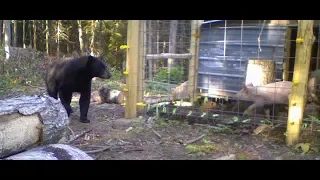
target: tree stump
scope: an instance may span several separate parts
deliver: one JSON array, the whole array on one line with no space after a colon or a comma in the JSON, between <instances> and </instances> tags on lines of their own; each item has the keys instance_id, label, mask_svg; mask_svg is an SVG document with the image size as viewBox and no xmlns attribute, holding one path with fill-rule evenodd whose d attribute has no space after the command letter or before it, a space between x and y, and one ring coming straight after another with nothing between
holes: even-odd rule
<instances>
[{"instance_id":1,"label":"tree stump","mask_svg":"<svg viewBox=\"0 0 320 180\"><path fill-rule=\"evenodd\" d=\"M75 147L69 145L61 144L52 144L44 146L35 148L34 148L24 152L10 156L2 160L92 160L94 159L81 150Z\"/></svg>"},{"instance_id":2,"label":"tree stump","mask_svg":"<svg viewBox=\"0 0 320 180\"><path fill-rule=\"evenodd\" d=\"M93 91L91 94L91 102L96 102L100 104L103 103L109 103L120 104L125 102L125 96L124 92L116 90L112 90L106 86L102 86L98 91Z\"/></svg>"},{"instance_id":3,"label":"tree stump","mask_svg":"<svg viewBox=\"0 0 320 180\"><path fill-rule=\"evenodd\" d=\"M246 84L252 83L254 87L255 86L259 86L267 84L272 83L275 81L275 73L274 75L275 68L275 64L273 60L248 60L247 70L246 79Z\"/></svg>"},{"instance_id":4,"label":"tree stump","mask_svg":"<svg viewBox=\"0 0 320 180\"><path fill-rule=\"evenodd\" d=\"M50 97L30 96L23 96L21 97L4 100L0 100L0 158L12 155L32 147L41 145L57 143L64 135L70 122L65 109L60 102L60 101Z\"/></svg>"}]
</instances>

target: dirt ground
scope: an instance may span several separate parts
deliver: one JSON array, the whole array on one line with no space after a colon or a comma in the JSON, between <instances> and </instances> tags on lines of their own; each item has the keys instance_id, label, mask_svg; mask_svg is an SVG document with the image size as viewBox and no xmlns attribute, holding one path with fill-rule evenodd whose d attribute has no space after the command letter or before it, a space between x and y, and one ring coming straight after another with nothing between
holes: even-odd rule
<instances>
[{"instance_id":1,"label":"dirt ground","mask_svg":"<svg viewBox=\"0 0 320 180\"><path fill-rule=\"evenodd\" d=\"M128 120L124 118L124 106L113 104L91 104L88 117L92 122L88 124L79 123L79 117L78 98L74 96L72 104L74 112L70 117L70 131L67 136L77 135L87 130L93 129L84 136L75 141L73 145L89 153L94 159L101 160L210 160L217 159L240 160L318 160L320 157L314 142L308 153L304 154L302 150L288 147L284 144L285 138L284 134L285 129L275 128L271 134L278 134L275 136L266 136L265 134L253 135L249 132L245 133L241 131L237 133L222 133L214 132L211 126L198 124L190 125L186 122L173 120L165 121L161 119L153 119L142 114L137 118ZM102 149L106 149L102 152L94 152Z\"/></svg>"},{"instance_id":2,"label":"dirt ground","mask_svg":"<svg viewBox=\"0 0 320 180\"><path fill-rule=\"evenodd\" d=\"M285 128L275 128L267 133L262 133L257 135L253 135L254 128L242 128L227 132L216 132L213 126L202 124L197 124L189 125L185 120L173 120L165 121L160 118L158 119L149 117L144 113L139 114L138 118L128 120L124 118L125 111L123 106L114 104L97 104L91 103L88 116L92 123L86 124L79 122L79 112L78 101L79 95L75 94L72 100L72 105L74 112L70 117L70 127L66 137L62 142L91 129L92 130L71 144L86 152L96 160L212 160L217 159L240 160L319 160L320 156L318 148L319 146L317 135L304 132L302 136L304 143L310 143L310 148L306 154L300 148L288 147L285 144ZM14 97L22 95L35 94L30 88L13 92L1 99ZM43 89L35 93L39 95L45 93Z\"/></svg>"}]
</instances>

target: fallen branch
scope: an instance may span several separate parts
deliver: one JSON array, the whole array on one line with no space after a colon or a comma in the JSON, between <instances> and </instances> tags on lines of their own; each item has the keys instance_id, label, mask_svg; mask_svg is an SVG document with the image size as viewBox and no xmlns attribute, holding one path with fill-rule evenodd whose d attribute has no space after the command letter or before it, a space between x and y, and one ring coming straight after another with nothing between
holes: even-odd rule
<instances>
[{"instance_id":1,"label":"fallen branch","mask_svg":"<svg viewBox=\"0 0 320 180\"><path fill-rule=\"evenodd\" d=\"M78 144L73 146L77 147L81 147L85 146L87 148L103 148L106 146L93 145L89 145L89 143L85 144Z\"/></svg>"},{"instance_id":2,"label":"fallen branch","mask_svg":"<svg viewBox=\"0 0 320 180\"><path fill-rule=\"evenodd\" d=\"M67 142L67 144L70 144L76 140L83 136L87 133L93 130L93 128L90 129L76 136L72 139Z\"/></svg>"},{"instance_id":3,"label":"fallen branch","mask_svg":"<svg viewBox=\"0 0 320 180\"><path fill-rule=\"evenodd\" d=\"M184 143L185 146L189 144L193 143L205 137L205 134L202 135L196 138L191 140Z\"/></svg>"},{"instance_id":4,"label":"fallen branch","mask_svg":"<svg viewBox=\"0 0 320 180\"><path fill-rule=\"evenodd\" d=\"M83 151L88 154L92 154L102 152L110 149L110 146L105 146L104 148L96 150L88 151Z\"/></svg>"},{"instance_id":5,"label":"fallen branch","mask_svg":"<svg viewBox=\"0 0 320 180\"><path fill-rule=\"evenodd\" d=\"M68 128L72 134L72 137L75 137L74 131L68 126Z\"/></svg>"},{"instance_id":6,"label":"fallen branch","mask_svg":"<svg viewBox=\"0 0 320 180\"><path fill-rule=\"evenodd\" d=\"M70 144L76 140L83 136L87 133L93 130L97 125L93 127L86 131L85 131L82 133L76 136L72 139L67 142L67 144Z\"/></svg>"},{"instance_id":7,"label":"fallen branch","mask_svg":"<svg viewBox=\"0 0 320 180\"><path fill-rule=\"evenodd\" d=\"M157 138L158 136L161 140L162 137L159 133L152 128L151 127L152 132L157 135Z\"/></svg>"},{"instance_id":8,"label":"fallen branch","mask_svg":"<svg viewBox=\"0 0 320 180\"><path fill-rule=\"evenodd\" d=\"M91 153L92 154L102 152L108 150L110 150L111 146L103 146L102 149L87 151L83 151L89 154ZM111 143L113 140L114 139L109 139L105 144L107 145Z\"/></svg>"},{"instance_id":9,"label":"fallen branch","mask_svg":"<svg viewBox=\"0 0 320 180\"><path fill-rule=\"evenodd\" d=\"M70 144L76 140L83 136L87 133L91 131L99 125L101 125L99 122L98 124L94 126L88 130L78 135L72 139L67 142L67 144Z\"/></svg>"},{"instance_id":10,"label":"fallen branch","mask_svg":"<svg viewBox=\"0 0 320 180\"><path fill-rule=\"evenodd\" d=\"M161 139L162 137L157 131L153 129L151 124L147 124L147 127L151 129L154 134Z\"/></svg>"},{"instance_id":11,"label":"fallen branch","mask_svg":"<svg viewBox=\"0 0 320 180\"><path fill-rule=\"evenodd\" d=\"M130 150L121 151L124 152L125 154L125 152L138 151L144 151L144 149L128 149Z\"/></svg>"},{"instance_id":12,"label":"fallen branch","mask_svg":"<svg viewBox=\"0 0 320 180\"><path fill-rule=\"evenodd\" d=\"M129 144L133 144L131 142L127 142L120 139L117 140L121 143L121 145Z\"/></svg>"},{"instance_id":13,"label":"fallen branch","mask_svg":"<svg viewBox=\"0 0 320 180\"><path fill-rule=\"evenodd\" d=\"M163 53L159 54L147 54L146 56L146 60L151 60L162 59L166 59L170 58L175 59L188 59L192 58L192 55L188 53L184 54L178 54L166 53Z\"/></svg>"}]
</instances>

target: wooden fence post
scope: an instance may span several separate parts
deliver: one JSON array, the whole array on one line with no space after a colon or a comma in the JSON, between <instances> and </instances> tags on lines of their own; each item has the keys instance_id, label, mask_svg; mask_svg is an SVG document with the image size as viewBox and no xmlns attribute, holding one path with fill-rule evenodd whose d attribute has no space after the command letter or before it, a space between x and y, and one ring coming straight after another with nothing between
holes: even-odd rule
<instances>
[{"instance_id":1,"label":"wooden fence post","mask_svg":"<svg viewBox=\"0 0 320 180\"><path fill-rule=\"evenodd\" d=\"M194 104L192 103L196 100L197 94L196 90L198 79L198 72L199 58L199 54L200 34L200 27L204 20L192 20L191 23L191 37L190 48L190 52L192 56L191 60L189 62L189 68L188 87L189 95L191 103Z\"/></svg>"},{"instance_id":2,"label":"wooden fence post","mask_svg":"<svg viewBox=\"0 0 320 180\"><path fill-rule=\"evenodd\" d=\"M315 40L313 33L313 28L314 20L298 20L298 29L296 43L297 43L296 48L296 57L295 61L293 78L292 91L289 97L289 104L287 128L287 134L286 143L290 146L296 144L299 140L300 132L303 118L305 103L306 105L307 91L307 86L309 70L310 61L312 46Z\"/></svg>"},{"instance_id":3,"label":"wooden fence post","mask_svg":"<svg viewBox=\"0 0 320 180\"><path fill-rule=\"evenodd\" d=\"M128 92L126 92L125 116L126 119L135 118L137 115L137 91L138 73L139 51L139 30L140 20L129 20L128 22L127 35L127 44L129 47L129 49L127 49L126 64L126 70L128 73L126 80L126 83Z\"/></svg>"}]
</instances>

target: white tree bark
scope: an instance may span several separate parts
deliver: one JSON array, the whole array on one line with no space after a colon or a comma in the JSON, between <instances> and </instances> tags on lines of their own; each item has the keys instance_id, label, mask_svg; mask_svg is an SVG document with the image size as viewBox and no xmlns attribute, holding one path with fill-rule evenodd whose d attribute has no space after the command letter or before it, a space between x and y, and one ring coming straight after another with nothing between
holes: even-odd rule
<instances>
[{"instance_id":1,"label":"white tree bark","mask_svg":"<svg viewBox=\"0 0 320 180\"><path fill-rule=\"evenodd\" d=\"M82 37L83 33L81 24L81 20L76 21L78 22L78 26L79 40L81 54L83 54L84 50L84 48L83 50L84 46Z\"/></svg>"},{"instance_id":2,"label":"white tree bark","mask_svg":"<svg viewBox=\"0 0 320 180\"><path fill-rule=\"evenodd\" d=\"M5 22L5 47L6 55L6 59L9 59L10 57L10 52L9 50L11 42L11 31L10 24L10 20L4 20Z\"/></svg>"},{"instance_id":3,"label":"white tree bark","mask_svg":"<svg viewBox=\"0 0 320 180\"><path fill-rule=\"evenodd\" d=\"M75 147L69 145L61 144L52 144L41 147L34 148L24 152L5 158L5 160L92 160L94 159L81 150Z\"/></svg>"}]
</instances>

